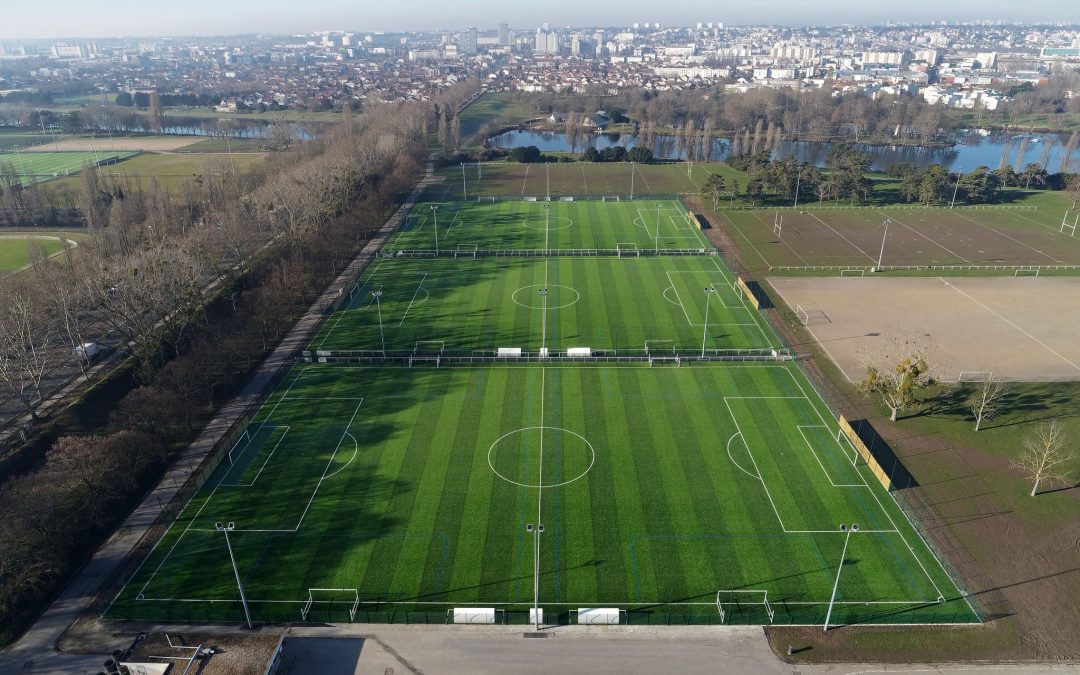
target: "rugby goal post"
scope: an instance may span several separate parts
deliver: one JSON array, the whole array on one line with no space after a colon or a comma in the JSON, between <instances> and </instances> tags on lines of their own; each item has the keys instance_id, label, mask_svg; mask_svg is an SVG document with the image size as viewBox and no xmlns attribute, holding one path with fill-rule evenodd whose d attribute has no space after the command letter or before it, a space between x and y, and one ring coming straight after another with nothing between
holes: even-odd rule
<instances>
[{"instance_id":1,"label":"rugby goal post","mask_svg":"<svg viewBox=\"0 0 1080 675\"><path fill-rule=\"evenodd\" d=\"M617 248L618 256L622 257L626 256L631 257L640 257L640 251L636 243L617 243Z\"/></svg>"},{"instance_id":2,"label":"rugby goal post","mask_svg":"<svg viewBox=\"0 0 1080 675\"><path fill-rule=\"evenodd\" d=\"M328 603L332 605L338 603L347 603L350 622L355 619L355 615L360 603L358 589L354 588L309 588L308 598L301 610L302 619L306 621L310 612L314 605Z\"/></svg>"},{"instance_id":3,"label":"rugby goal post","mask_svg":"<svg viewBox=\"0 0 1080 675\"><path fill-rule=\"evenodd\" d=\"M779 239L782 235L783 217L779 211L774 214L774 219L773 232Z\"/></svg>"},{"instance_id":4,"label":"rugby goal post","mask_svg":"<svg viewBox=\"0 0 1080 675\"><path fill-rule=\"evenodd\" d=\"M1077 226L1080 225L1080 211L1078 211L1073 223L1071 225L1066 221L1069 214L1067 210L1064 215L1060 230L1063 234L1068 230L1069 235L1075 237Z\"/></svg>"},{"instance_id":5,"label":"rugby goal post","mask_svg":"<svg viewBox=\"0 0 1080 675\"><path fill-rule=\"evenodd\" d=\"M768 590L748 589L739 590L718 590L716 597L716 604L720 617L721 623L726 623L728 618L733 611L741 611L745 608L750 608L762 606L770 624L774 622L775 612L768 600Z\"/></svg>"}]
</instances>

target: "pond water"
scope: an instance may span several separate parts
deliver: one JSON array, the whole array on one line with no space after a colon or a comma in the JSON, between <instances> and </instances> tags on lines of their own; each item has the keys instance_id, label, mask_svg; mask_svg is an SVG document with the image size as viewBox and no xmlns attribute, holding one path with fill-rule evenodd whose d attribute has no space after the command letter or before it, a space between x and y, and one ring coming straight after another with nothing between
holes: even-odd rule
<instances>
[{"instance_id":1,"label":"pond water","mask_svg":"<svg viewBox=\"0 0 1080 675\"><path fill-rule=\"evenodd\" d=\"M911 163L921 167L939 164L951 170L970 171L979 165L996 169L1004 159L1018 170L1028 163L1039 163L1052 173L1063 170L1080 171L1080 150L1073 153L1067 167L1062 166L1068 135L1056 134L998 134L982 135L971 133L962 136L959 142L950 148L938 148L918 146L859 145L870 154L873 170L886 171L895 163ZM570 152L571 148L565 134L553 132L512 131L487 139L490 147L509 148L533 145L547 152ZM773 154L777 159L793 155L800 161L822 167L832 142L780 141ZM600 150L611 146L635 147L637 138L630 134L587 135L574 151L581 152L590 145ZM674 136L662 136L657 139L655 154L660 159L676 159L677 144ZM731 141L725 138L713 140L712 160L719 161L730 157Z\"/></svg>"}]
</instances>

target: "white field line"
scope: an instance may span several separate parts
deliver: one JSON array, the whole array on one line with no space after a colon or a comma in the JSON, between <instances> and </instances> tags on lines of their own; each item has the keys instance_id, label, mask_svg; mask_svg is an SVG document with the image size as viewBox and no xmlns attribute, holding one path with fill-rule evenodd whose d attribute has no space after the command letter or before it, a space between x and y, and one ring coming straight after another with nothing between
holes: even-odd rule
<instances>
[{"instance_id":1,"label":"white field line","mask_svg":"<svg viewBox=\"0 0 1080 675\"><path fill-rule=\"evenodd\" d=\"M731 443L736 438L742 438L741 432L738 432L731 436L726 444L726 448L729 459L735 467L742 471L753 479L761 481L763 479L758 475L751 473L741 466L734 458L731 451ZM745 441L743 441L745 447Z\"/></svg>"},{"instance_id":2,"label":"white field line","mask_svg":"<svg viewBox=\"0 0 1080 675\"><path fill-rule=\"evenodd\" d=\"M878 213L885 217L890 219L895 223L907 229L950 254L958 258L967 264L971 265L976 264L948 248L943 244L899 220L895 217L878 210Z\"/></svg>"},{"instance_id":3,"label":"white field line","mask_svg":"<svg viewBox=\"0 0 1080 675\"><path fill-rule=\"evenodd\" d=\"M779 239L780 243L787 247L804 265L809 265L808 261L793 247L788 242L788 241L781 236ZM764 228L768 226L767 220L766 222L757 211L750 211L754 216L754 218L760 222ZM734 224L729 217L725 214L725 219L726 217L733 226ZM769 262L759 253L759 254L766 263L769 264ZM739 233L742 234L741 228ZM749 243L749 238L747 238L747 239ZM755 251L757 250L755 246Z\"/></svg>"},{"instance_id":4,"label":"white field line","mask_svg":"<svg viewBox=\"0 0 1080 675\"><path fill-rule=\"evenodd\" d=\"M419 292L423 287L423 285L429 273L424 273L424 274L416 289L404 314L398 326L400 329L408 315Z\"/></svg>"},{"instance_id":5,"label":"white field line","mask_svg":"<svg viewBox=\"0 0 1080 675\"><path fill-rule=\"evenodd\" d=\"M582 599L578 601L548 602L537 603L542 607L627 606L703 606L716 607L715 601L699 602L674 601L661 599L645 601L607 600ZM419 605L448 607L458 605L493 607L519 605L524 604L517 601L476 600L463 603L459 601L383 600L360 600L360 605ZM832 605L888 606L925 605L929 601L921 600L872 600L868 601L852 600L836 600ZM145 602L208 603L223 605L227 603L241 603L239 599L234 600L189 598L151 598L141 597L136 599ZM970 623L919 623L901 622L894 624L876 621L873 625L929 626L970 626ZM299 600L264 599L249 599L248 603L271 604L306 604L307 598ZM792 601L784 600L784 605L815 606L827 606L831 603L827 600L817 601ZM821 624L782 624L786 626L821 626ZM930 672L937 673L949 671L936 669L931 671L914 671L906 670L901 672ZM893 671L868 671L872 672L895 672Z\"/></svg>"},{"instance_id":6,"label":"white field line","mask_svg":"<svg viewBox=\"0 0 1080 675\"><path fill-rule=\"evenodd\" d=\"M746 242L768 267L772 267L771 263L743 231L731 218L725 211L718 211L723 218L739 233ZM803 259L804 264L807 262Z\"/></svg>"},{"instance_id":7,"label":"white field line","mask_svg":"<svg viewBox=\"0 0 1080 675\"><path fill-rule=\"evenodd\" d=\"M897 535L908 549L911 555L919 565L926 577L935 590L938 597L943 597L941 591L932 578L914 549L908 542L894 520L891 515L881 502L875 490L869 486L864 475L860 472L856 472L867 486L874 499L893 527ZM805 390L791 371L787 370L788 374L807 400L809 405L815 412L823 424L830 428L828 423L814 404L807 394ZM906 513L893 498L893 503L904 513L906 518ZM923 542L924 546L929 553L929 547ZM936 560L936 556L931 552L931 556ZM939 560L939 565L943 565Z\"/></svg>"},{"instance_id":8,"label":"white field line","mask_svg":"<svg viewBox=\"0 0 1080 675\"><path fill-rule=\"evenodd\" d=\"M282 443L291 427L287 425L272 427L275 428L284 428L285 430L280 437L269 454L266 458L256 474L249 483L226 483L225 480L232 471L235 466L235 462L226 472L222 479L221 483L229 487L250 487L254 485L267 465ZM247 449L245 447L245 454Z\"/></svg>"},{"instance_id":9,"label":"white field line","mask_svg":"<svg viewBox=\"0 0 1080 675\"><path fill-rule=\"evenodd\" d=\"M733 310L741 310L749 312L754 311L743 302L741 294L736 293L733 289L731 283L727 281L725 276L723 284L717 284L719 287L716 293L724 309ZM690 274L694 275L701 274L708 276L711 272L707 270L672 270L666 272L670 283L672 274ZM723 288L723 292L730 293L734 298L735 305L729 304L721 291ZM756 323L749 324L724 324L727 325L756 325ZM702 324L690 324L695 327L704 325ZM715 324L710 321L710 326ZM677 292L674 286L670 286ZM714 325L722 325L718 323Z\"/></svg>"},{"instance_id":10,"label":"white field line","mask_svg":"<svg viewBox=\"0 0 1080 675\"><path fill-rule=\"evenodd\" d=\"M526 189L530 165L526 163L526 169L525 174L522 185L521 193L522 195L526 194Z\"/></svg>"},{"instance_id":11,"label":"white field line","mask_svg":"<svg viewBox=\"0 0 1080 675\"><path fill-rule=\"evenodd\" d=\"M1059 259L1045 252L990 226L986 225L979 221L971 218L961 213L956 213L962 218L977 225L993 232L1025 247L1035 252L1048 258L1055 263L1060 264L1065 264L1065 261Z\"/></svg>"},{"instance_id":12,"label":"white field line","mask_svg":"<svg viewBox=\"0 0 1080 675\"><path fill-rule=\"evenodd\" d=\"M824 341L819 338L809 326L802 326L811 336L818 347L822 349L837 368L847 378L849 382L855 382L855 379L845 370L840 362L829 350ZM773 288L780 297L781 301L791 309L796 306L789 302L777 286L773 284Z\"/></svg>"},{"instance_id":13,"label":"white field line","mask_svg":"<svg viewBox=\"0 0 1080 675\"><path fill-rule=\"evenodd\" d=\"M1075 369L1080 370L1080 366L1067 358L1009 319L962 290L955 285L938 276L939 281L961 294L987 311L996 316L1004 322L1017 330Z\"/></svg>"},{"instance_id":14,"label":"white field line","mask_svg":"<svg viewBox=\"0 0 1080 675\"><path fill-rule=\"evenodd\" d=\"M316 349L321 349L344 317L347 312L354 311L353 307L345 310L340 310L337 312L338 316L330 328L326 333ZM382 264L384 262L380 260L366 275L357 292L359 294L368 288ZM358 307L354 309L360 309L360 307Z\"/></svg>"},{"instance_id":15,"label":"white field line","mask_svg":"<svg viewBox=\"0 0 1080 675\"><path fill-rule=\"evenodd\" d=\"M673 280L671 277L671 273L666 271L665 273L669 281L670 286L674 290L680 306L689 325L689 326L693 327L697 326L689 318L685 305L682 301L677 288L676 288Z\"/></svg>"},{"instance_id":16,"label":"white field line","mask_svg":"<svg viewBox=\"0 0 1080 675\"><path fill-rule=\"evenodd\" d=\"M837 488L844 488L865 487L869 489L869 487L866 483L856 484L837 484L821 460L813 445L807 437L803 429L810 428L818 428L827 429L827 427L820 425L798 425L797 427L801 435L814 456L822 471L829 480L832 487Z\"/></svg>"},{"instance_id":17,"label":"white field line","mask_svg":"<svg viewBox=\"0 0 1080 675\"><path fill-rule=\"evenodd\" d=\"M771 348L775 347L769 334L766 330L763 324L764 318L760 316L760 312L755 310L748 306L745 297L740 293L738 297L744 308L747 310L757 326L759 331L765 340L767 346ZM730 279L730 283L734 284L735 280L727 275L715 257L710 257L714 265L725 279Z\"/></svg>"},{"instance_id":18,"label":"white field line","mask_svg":"<svg viewBox=\"0 0 1080 675\"><path fill-rule=\"evenodd\" d=\"M876 263L876 259L865 251L845 236L815 214L807 210L807 214L830 230L873 262Z\"/></svg>"}]
</instances>

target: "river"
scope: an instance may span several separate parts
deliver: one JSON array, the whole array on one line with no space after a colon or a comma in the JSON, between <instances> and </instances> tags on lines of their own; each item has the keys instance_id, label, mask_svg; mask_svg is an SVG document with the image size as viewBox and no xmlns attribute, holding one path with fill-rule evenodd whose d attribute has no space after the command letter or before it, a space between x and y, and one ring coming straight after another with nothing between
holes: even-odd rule
<instances>
[{"instance_id":1,"label":"river","mask_svg":"<svg viewBox=\"0 0 1080 675\"><path fill-rule=\"evenodd\" d=\"M896 163L911 163L922 167L938 164L952 170L968 171L980 166L996 168L1005 160L1019 170L1028 163L1039 163L1052 173L1064 170L1080 172L1080 150L1073 153L1068 167L1061 167L1068 135L1047 133L1018 135L998 134L981 135L973 132L963 135L958 143L950 148L898 145L858 145L870 155L873 171L886 171ZM553 132L511 131L488 139L489 146L507 148L535 145L544 152L567 152L571 150L565 134ZM800 161L822 167L832 142L781 141L774 150L775 159L794 155ZM586 142L599 150L612 146L635 147L636 139L632 134L600 134L585 136ZM657 139L655 154L658 159L675 159L676 143L674 136L662 136ZM727 139L715 139L711 160L722 161L730 156L731 142ZM581 152L585 148L579 145L576 151Z\"/></svg>"}]
</instances>

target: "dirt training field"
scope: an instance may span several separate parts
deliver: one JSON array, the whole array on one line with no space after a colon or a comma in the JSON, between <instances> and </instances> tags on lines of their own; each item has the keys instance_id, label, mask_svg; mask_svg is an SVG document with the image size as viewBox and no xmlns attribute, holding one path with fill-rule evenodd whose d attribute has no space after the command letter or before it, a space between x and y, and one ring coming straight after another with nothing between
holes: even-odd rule
<instances>
[{"instance_id":1,"label":"dirt training field","mask_svg":"<svg viewBox=\"0 0 1080 675\"><path fill-rule=\"evenodd\" d=\"M949 209L912 207L908 208L871 208L832 210L727 210L719 213L719 225L728 228L750 264L761 261L770 268L827 266L866 269L876 266L880 255L883 267L908 266L1052 266L1080 264L1080 239L1061 229L1064 209ZM887 237L883 223L889 219Z\"/></svg>"},{"instance_id":2,"label":"dirt training field","mask_svg":"<svg viewBox=\"0 0 1080 675\"><path fill-rule=\"evenodd\" d=\"M71 138L61 139L55 142L48 141L25 150L28 152L74 151L87 152L126 151L134 152L147 151L151 152L172 151L188 146L203 140L199 137L189 136L185 137L173 136L166 137L124 137L102 138Z\"/></svg>"},{"instance_id":3,"label":"dirt training field","mask_svg":"<svg viewBox=\"0 0 1080 675\"><path fill-rule=\"evenodd\" d=\"M939 380L956 382L964 371L966 380L978 377L977 372L992 371L1000 378L1027 381L1080 380L1080 345L1074 337L1080 332L1080 316L1070 309L1080 305L1080 278L1063 277L1045 278L772 278L768 281L788 306L795 310L812 335L851 382L861 377L860 354L882 349L887 338L910 336L913 332L929 334L935 344Z\"/></svg>"}]
</instances>

